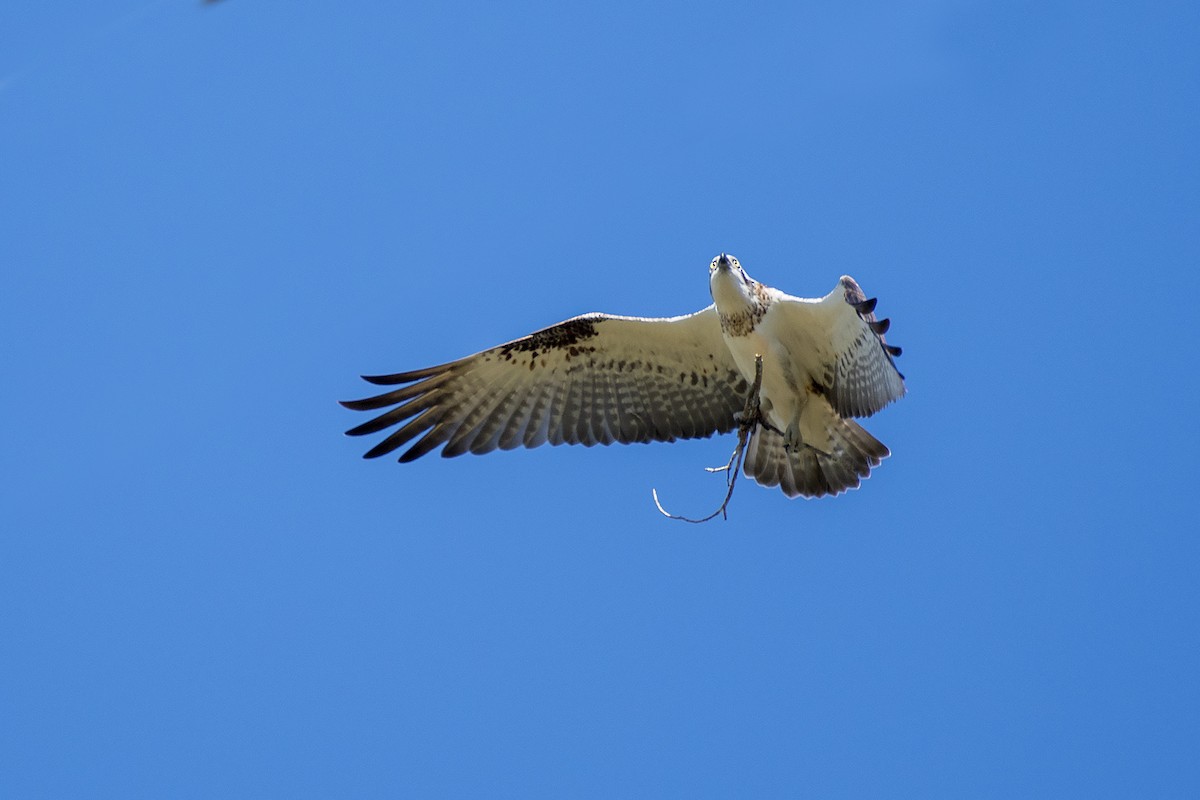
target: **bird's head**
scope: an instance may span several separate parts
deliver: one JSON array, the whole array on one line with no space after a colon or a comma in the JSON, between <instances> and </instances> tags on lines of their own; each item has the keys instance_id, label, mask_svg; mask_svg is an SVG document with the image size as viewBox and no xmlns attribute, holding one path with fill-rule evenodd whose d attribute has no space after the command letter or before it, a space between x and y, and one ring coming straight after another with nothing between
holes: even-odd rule
<instances>
[{"instance_id":1,"label":"bird's head","mask_svg":"<svg viewBox=\"0 0 1200 800\"><path fill-rule=\"evenodd\" d=\"M753 287L755 282L744 271L736 257L722 253L713 259L710 265L710 289L713 299L719 310L731 312L754 302Z\"/></svg>"}]
</instances>

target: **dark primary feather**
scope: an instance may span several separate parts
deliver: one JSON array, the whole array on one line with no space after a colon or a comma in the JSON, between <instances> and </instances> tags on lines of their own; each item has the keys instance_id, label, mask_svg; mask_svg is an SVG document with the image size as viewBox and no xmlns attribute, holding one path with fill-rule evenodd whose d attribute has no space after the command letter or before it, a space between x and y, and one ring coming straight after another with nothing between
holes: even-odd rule
<instances>
[{"instance_id":1,"label":"dark primary feather","mask_svg":"<svg viewBox=\"0 0 1200 800\"><path fill-rule=\"evenodd\" d=\"M859 314L864 316L872 313L877 305L877 298L872 298L860 301L853 301L848 299L848 301L856 310Z\"/></svg>"}]
</instances>

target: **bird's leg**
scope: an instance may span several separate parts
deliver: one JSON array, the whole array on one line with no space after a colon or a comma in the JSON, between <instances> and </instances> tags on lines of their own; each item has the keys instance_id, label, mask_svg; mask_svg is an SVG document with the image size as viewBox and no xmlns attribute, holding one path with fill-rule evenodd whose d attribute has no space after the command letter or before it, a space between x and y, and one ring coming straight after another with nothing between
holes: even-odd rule
<instances>
[{"instance_id":1,"label":"bird's leg","mask_svg":"<svg viewBox=\"0 0 1200 800\"><path fill-rule=\"evenodd\" d=\"M743 412L743 418L739 425L739 432L743 433L749 430L762 421L761 416L761 401L760 394L763 372L763 356L756 353L755 360L755 377L750 389Z\"/></svg>"},{"instance_id":2,"label":"bird's leg","mask_svg":"<svg viewBox=\"0 0 1200 800\"><path fill-rule=\"evenodd\" d=\"M756 355L756 376L748 394L742 411L735 413L734 418L738 426L739 434L739 441L729 461L725 465L717 467L705 467L706 471L713 473L730 471L746 443L755 426L760 424L770 429L775 429L766 421L761 412L761 399L760 394L762 375L762 355Z\"/></svg>"},{"instance_id":3,"label":"bird's leg","mask_svg":"<svg viewBox=\"0 0 1200 800\"><path fill-rule=\"evenodd\" d=\"M757 421L758 425L772 432L782 436L785 433L771 423L766 416L761 416Z\"/></svg>"},{"instance_id":4,"label":"bird's leg","mask_svg":"<svg viewBox=\"0 0 1200 800\"><path fill-rule=\"evenodd\" d=\"M802 420L805 411L808 406L804 404L794 416L783 433L783 444L785 451L789 454L800 454L806 449L811 450L824 457L831 457L831 453L827 452L820 447L810 441L807 441L801 432Z\"/></svg>"},{"instance_id":5,"label":"bird's leg","mask_svg":"<svg viewBox=\"0 0 1200 800\"><path fill-rule=\"evenodd\" d=\"M784 440L784 448L787 453L797 453L807 448L824 457L832 457L832 453L827 452L816 446L804 440L799 431L799 427L798 423L792 423L783 434Z\"/></svg>"},{"instance_id":6,"label":"bird's leg","mask_svg":"<svg viewBox=\"0 0 1200 800\"><path fill-rule=\"evenodd\" d=\"M805 444L799 430L799 426L797 422L792 422L783 434L785 452L791 453L804 447Z\"/></svg>"},{"instance_id":7,"label":"bird's leg","mask_svg":"<svg viewBox=\"0 0 1200 800\"><path fill-rule=\"evenodd\" d=\"M747 395L745 404L742 410L734 414L734 419L740 430L759 424L772 430L776 430L762 413L761 399L762 361L762 356L756 356L756 377Z\"/></svg>"}]
</instances>

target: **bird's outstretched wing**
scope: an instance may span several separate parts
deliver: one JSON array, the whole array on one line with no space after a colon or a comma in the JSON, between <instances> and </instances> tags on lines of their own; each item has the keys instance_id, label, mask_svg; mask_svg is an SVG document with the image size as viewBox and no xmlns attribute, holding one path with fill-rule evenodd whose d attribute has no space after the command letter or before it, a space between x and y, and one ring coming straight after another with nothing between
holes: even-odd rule
<instances>
[{"instance_id":1,"label":"bird's outstretched wing","mask_svg":"<svg viewBox=\"0 0 1200 800\"><path fill-rule=\"evenodd\" d=\"M369 434L402 425L366 453L367 459L390 453L420 437L398 460L407 463L443 445L443 457L541 445L631 443L705 437L733 429L749 388L724 344L716 311L712 306L683 317L653 319L587 314L453 362L416 371L363 378L377 385L404 385L381 395L341 403L349 409L367 411L396 406L375 418L346 432L350 435Z\"/></svg>"},{"instance_id":2,"label":"bird's outstretched wing","mask_svg":"<svg viewBox=\"0 0 1200 800\"><path fill-rule=\"evenodd\" d=\"M893 358L901 354L901 348L888 344L884 336L891 322L887 319L877 320L874 313L876 298L867 299L856 281L849 276L842 276L837 287L825 297L818 300L787 297L780 304L788 329L804 333L805 358L816 358L818 369L813 371L825 380L822 388L834 409L842 417L869 417L905 394L904 376L897 370Z\"/></svg>"}]
</instances>

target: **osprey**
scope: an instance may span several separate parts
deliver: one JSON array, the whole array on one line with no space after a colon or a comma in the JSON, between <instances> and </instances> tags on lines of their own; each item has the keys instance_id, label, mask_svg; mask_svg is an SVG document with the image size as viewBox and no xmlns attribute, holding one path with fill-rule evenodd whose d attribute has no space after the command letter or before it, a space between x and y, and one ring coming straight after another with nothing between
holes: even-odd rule
<instances>
[{"instance_id":1,"label":"osprey","mask_svg":"<svg viewBox=\"0 0 1200 800\"><path fill-rule=\"evenodd\" d=\"M820 299L796 298L751 279L736 258L722 253L709 264L712 305L693 314L669 318L642 318L593 313L575 317L529 335L446 364L391 375L363 376L370 384L400 387L374 397L341 403L350 410L369 411L392 408L346 433L357 437L401 425L363 456L380 457L416 440L398 459L407 463L441 446L444 457L542 445L632 443L706 437L737 428L756 372L756 357L763 357L758 419L746 447L744 472L764 486L780 486L789 497L835 495L859 485L890 451L850 417L868 417L905 394L904 379L892 360L902 352L884 339L890 320L874 318L875 299L867 299L854 278L842 276L834 290Z\"/></svg>"}]
</instances>

